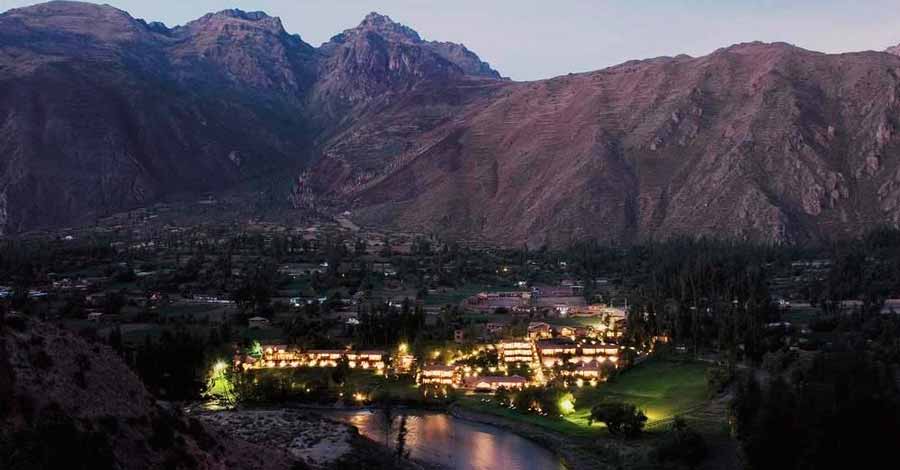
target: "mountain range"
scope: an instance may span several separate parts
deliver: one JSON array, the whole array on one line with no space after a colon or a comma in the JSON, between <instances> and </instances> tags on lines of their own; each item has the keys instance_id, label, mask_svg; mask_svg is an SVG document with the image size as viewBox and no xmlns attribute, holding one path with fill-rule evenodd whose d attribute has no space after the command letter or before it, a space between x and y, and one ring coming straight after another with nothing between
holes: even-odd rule
<instances>
[{"instance_id":1,"label":"mountain range","mask_svg":"<svg viewBox=\"0 0 900 470\"><path fill-rule=\"evenodd\" d=\"M628 241L704 235L777 242L819 240L853 235L877 225L900 223L900 57L890 51L826 55L782 43L748 43L725 47L703 57L676 56L629 62L602 70L532 82L509 81L463 45L423 40L415 31L375 12L318 48L285 31L279 19L260 13L226 10L174 28L137 19L113 7L71 2L53 2L0 14L0 221L4 234L89 222L99 216L184 195L230 192L250 198L265 194L273 204L299 209L351 211L354 220L367 225L421 231L512 246L562 245L578 240Z\"/></svg>"}]
</instances>

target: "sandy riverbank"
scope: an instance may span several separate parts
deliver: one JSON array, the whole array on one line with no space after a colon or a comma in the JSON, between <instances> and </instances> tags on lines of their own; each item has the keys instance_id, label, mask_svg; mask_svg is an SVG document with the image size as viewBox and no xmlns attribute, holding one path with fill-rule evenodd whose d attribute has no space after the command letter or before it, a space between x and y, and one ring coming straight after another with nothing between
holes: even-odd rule
<instances>
[{"instance_id":1,"label":"sandy riverbank","mask_svg":"<svg viewBox=\"0 0 900 470\"><path fill-rule=\"evenodd\" d=\"M333 408L318 407L313 409L260 409L207 411L196 413L196 417L236 439L283 450L295 459L302 461L312 468L323 470L334 468L357 468L403 470L442 470L441 466L406 460L398 461L390 450L361 435L354 426L323 416L315 410L326 411Z\"/></svg>"},{"instance_id":2,"label":"sandy riverbank","mask_svg":"<svg viewBox=\"0 0 900 470\"><path fill-rule=\"evenodd\" d=\"M356 433L355 429L351 426L300 410L243 410L241 411L229 411L209 412L196 415L200 419L210 423L238 438L252 443L275 447L285 450L295 458L303 461L314 468L325 468L349 454L353 450L352 441Z\"/></svg>"}]
</instances>

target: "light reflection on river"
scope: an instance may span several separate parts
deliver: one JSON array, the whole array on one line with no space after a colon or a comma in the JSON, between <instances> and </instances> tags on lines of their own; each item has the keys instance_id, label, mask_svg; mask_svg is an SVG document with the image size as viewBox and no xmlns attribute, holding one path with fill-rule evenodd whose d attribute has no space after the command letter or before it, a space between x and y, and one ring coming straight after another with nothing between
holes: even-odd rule
<instances>
[{"instance_id":1,"label":"light reflection on river","mask_svg":"<svg viewBox=\"0 0 900 470\"><path fill-rule=\"evenodd\" d=\"M501 429L465 421L440 413L415 412L407 415L407 433L406 445L411 458L440 465L444 467L461 470L565 470L564 466L553 453L533 442ZM400 421L399 416L395 418L392 433L389 439L385 440L385 423L380 413L368 411L338 411L327 415L356 426L364 436L383 444L387 443L393 449L396 445L396 436Z\"/></svg>"}]
</instances>

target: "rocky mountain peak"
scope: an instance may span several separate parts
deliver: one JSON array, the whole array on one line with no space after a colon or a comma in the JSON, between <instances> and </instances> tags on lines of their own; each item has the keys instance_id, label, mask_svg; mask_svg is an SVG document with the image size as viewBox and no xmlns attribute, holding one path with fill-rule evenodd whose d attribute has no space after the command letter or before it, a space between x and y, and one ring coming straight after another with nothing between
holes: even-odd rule
<instances>
[{"instance_id":1,"label":"rocky mountain peak","mask_svg":"<svg viewBox=\"0 0 900 470\"><path fill-rule=\"evenodd\" d=\"M796 46L783 42L771 42L753 41L751 42L738 43L720 49L715 52L725 52L734 54L749 55L764 55L781 54L801 50Z\"/></svg>"},{"instance_id":2,"label":"rocky mountain peak","mask_svg":"<svg viewBox=\"0 0 900 470\"><path fill-rule=\"evenodd\" d=\"M111 42L133 41L149 32L144 22L135 19L125 11L106 5L99 5L91 3L68 1L54 1L10 10L0 16L7 28L23 27L27 30L38 29L52 30L58 33L76 34Z\"/></svg>"},{"instance_id":3,"label":"rocky mountain peak","mask_svg":"<svg viewBox=\"0 0 900 470\"><path fill-rule=\"evenodd\" d=\"M338 48L353 50L355 66L357 70L384 63L385 59L393 64L387 68L396 68L405 63L430 64L415 71L414 76L438 75L445 76L467 76L500 79L500 74L463 45L449 42L426 41L413 29L377 12L372 12L366 16L358 26L335 36L320 49L327 55L334 55ZM405 59L399 59L401 55L406 55Z\"/></svg>"},{"instance_id":4,"label":"rocky mountain peak","mask_svg":"<svg viewBox=\"0 0 900 470\"><path fill-rule=\"evenodd\" d=\"M327 43L322 46L327 50L337 45L343 44L354 40L360 38L364 39L373 34L389 42L407 44L419 44L423 42L420 36L416 31L409 27L393 21L390 17L374 12L368 14L358 26L346 30L335 36Z\"/></svg>"},{"instance_id":5,"label":"rocky mountain peak","mask_svg":"<svg viewBox=\"0 0 900 470\"><path fill-rule=\"evenodd\" d=\"M375 32L384 36L388 39L413 42L411 43L417 43L422 41L420 35L413 29L394 21L388 16L380 14L376 12L372 12L366 16L362 22L356 29L356 31L369 32Z\"/></svg>"},{"instance_id":6,"label":"rocky mountain peak","mask_svg":"<svg viewBox=\"0 0 900 470\"><path fill-rule=\"evenodd\" d=\"M208 14L195 21L188 23L185 27L192 30L204 29L209 30L218 30L229 29L234 27L245 30L256 30L278 35L287 34L280 18L270 16L261 11L249 12L237 9L230 9Z\"/></svg>"},{"instance_id":7,"label":"rocky mountain peak","mask_svg":"<svg viewBox=\"0 0 900 470\"><path fill-rule=\"evenodd\" d=\"M118 9L109 5L101 5L93 3L74 1L55 0L48 2L10 10L5 14L16 15L24 15L38 17L101 17L107 20L117 17L131 19L131 17L127 12Z\"/></svg>"},{"instance_id":8,"label":"rocky mountain peak","mask_svg":"<svg viewBox=\"0 0 900 470\"><path fill-rule=\"evenodd\" d=\"M886 49L886 52L891 54L900 56L900 44L898 44L898 45L890 47Z\"/></svg>"}]
</instances>

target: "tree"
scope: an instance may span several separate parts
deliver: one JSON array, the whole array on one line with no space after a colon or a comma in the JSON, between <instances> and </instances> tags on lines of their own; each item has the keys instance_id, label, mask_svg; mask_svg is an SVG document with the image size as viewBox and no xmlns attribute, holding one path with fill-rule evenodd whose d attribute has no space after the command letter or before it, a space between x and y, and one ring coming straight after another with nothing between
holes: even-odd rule
<instances>
[{"instance_id":1,"label":"tree","mask_svg":"<svg viewBox=\"0 0 900 470\"><path fill-rule=\"evenodd\" d=\"M399 426L396 442L396 456L398 462L403 459L408 458L410 453L406 448L406 440L408 432L407 423L407 417L405 414L401 416Z\"/></svg>"},{"instance_id":2,"label":"tree","mask_svg":"<svg viewBox=\"0 0 900 470\"><path fill-rule=\"evenodd\" d=\"M385 446L387 447L389 443L391 433L393 428L394 412L393 404L390 398L385 398L381 405L382 405L382 424L385 437Z\"/></svg>"},{"instance_id":3,"label":"tree","mask_svg":"<svg viewBox=\"0 0 900 470\"><path fill-rule=\"evenodd\" d=\"M689 468L696 468L705 458L707 454L707 448L706 443L701 435L697 432L689 427L686 421L681 416L676 416L673 421L672 428L662 440L657 449L657 457L660 462L677 462Z\"/></svg>"},{"instance_id":4,"label":"tree","mask_svg":"<svg viewBox=\"0 0 900 470\"><path fill-rule=\"evenodd\" d=\"M343 355L332 372L331 377L334 383L338 385L343 385L350 371L349 360Z\"/></svg>"},{"instance_id":5,"label":"tree","mask_svg":"<svg viewBox=\"0 0 900 470\"><path fill-rule=\"evenodd\" d=\"M593 406L588 421L591 426L595 421L605 423L611 435L632 438L640 435L647 420L646 415L632 404L616 402L606 402Z\"/></svg>"},{"instance_id":6,"label":"tree","mask_svg":"<svg viewBox=\"0 0 900 470\"><path fill-rule=\"evenodd\" d=\"M122 334L120 326L115 326L109 334L108 339L108 343L114 350L120 354L124 353L124 347Z\"/></svg>"},{"instance_id":7,"label":"tree","mask_svg":"<svg viewBox=\"0 0 900 470\"><path fill-rule=\"evenodd\" d=\"M508 388L501 386L496 390L495 395L495 399L497 403L504 407L508 406L513 403L513 396Z\"/></svg>"}]
</instances>

